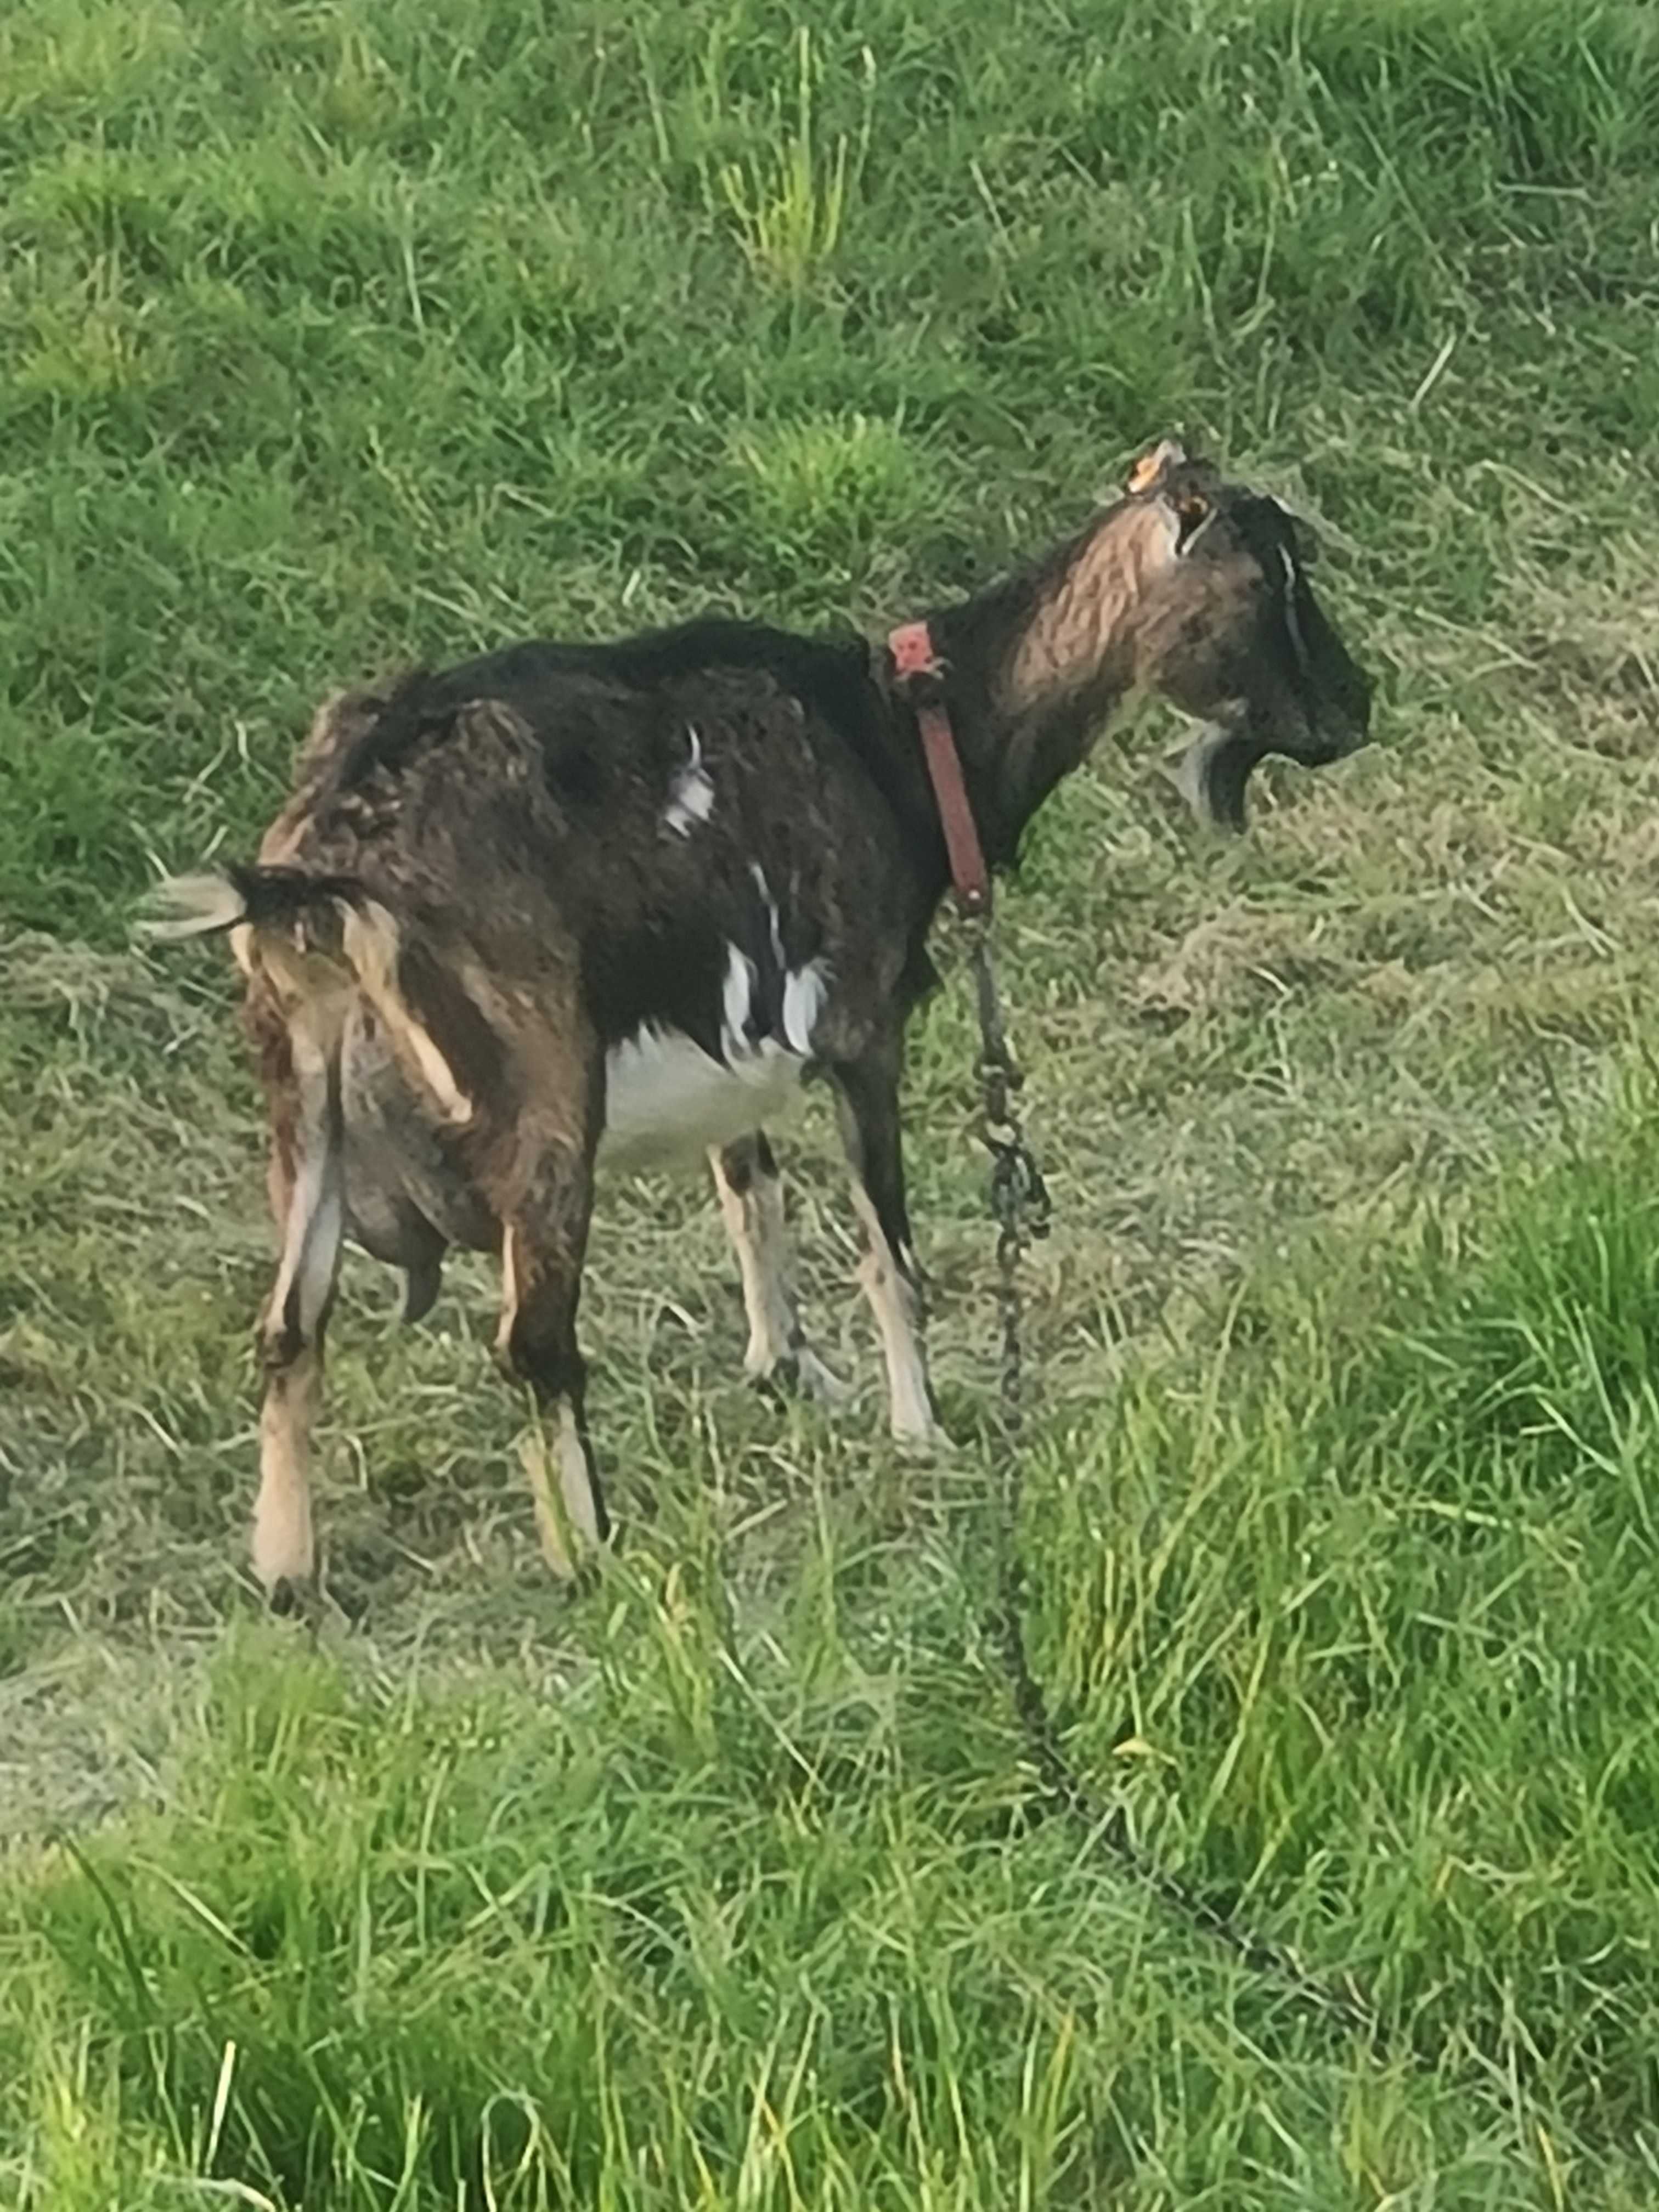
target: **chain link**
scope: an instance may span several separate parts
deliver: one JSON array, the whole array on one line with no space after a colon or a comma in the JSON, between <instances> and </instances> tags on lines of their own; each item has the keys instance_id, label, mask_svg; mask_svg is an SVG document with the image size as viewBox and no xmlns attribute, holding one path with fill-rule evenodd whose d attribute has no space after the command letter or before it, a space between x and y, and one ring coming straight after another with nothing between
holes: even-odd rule
<instances>
[{"instance_id":1,"label":"chain link","mask_svg":"<svg viewBox=\"0 0 1659 2212\"><path fill-rule=\"evenodd\" d=\"M1018 1102L1024 1079L1007 1045L992 961L988 920L982 914L964 921L975 988L981 1042L981 1139L990 1157L989 1206L997 1225L997 1296L1001 1340L1001 1387L1006 1468L1000 1497L997 1631L1018 1718L1046 1796L1087 1832L1090 1841L1179 1916L1229 1950L1249 1971L1277 1978L1305 2006L1378 2049L1388 2041L1376 2007L1351 1980L1336 1989L1309 1974L1288 1949L1254 1931L1154 1863L1133 1837L1122 1804L1106 1811L1095 1802L1068 1761L1028 1657L1023 1632L1024 1566L1018 1542L1024 1471L1020 1449L1024 1413L1018 1266L1028 1243L1047 1236L1052 1212L1048 1192L1025 1139Z\"/></svg>"}]
</instances>

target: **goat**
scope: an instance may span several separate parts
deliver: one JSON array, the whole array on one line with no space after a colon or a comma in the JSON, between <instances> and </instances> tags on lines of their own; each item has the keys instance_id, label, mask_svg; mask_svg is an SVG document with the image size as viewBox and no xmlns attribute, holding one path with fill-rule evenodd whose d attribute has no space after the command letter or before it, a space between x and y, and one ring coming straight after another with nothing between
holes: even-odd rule
<instances>
[{"instance_id":1,"label":"goat","mask_svg":"<svg viewBox=\"0 0 1659 2212\"><path fill-rule=\"evenodd\" d=\"M611 1532L587 1431L576 1314L598 1159L631 1168L708 1156L742 1280L751 1376L784 1376L826 1397L839 1387L804 1342L787 1277L779 1170L766 1130L805 1080L823 1076L833 1090L867 1249L859 1273L882 1339L893 1437L921 1446L937 1435L920 1328L920 1279L906 1206L898 1097L906 1019L937 981L926 944L950 871L910 683L887 647L708 618L612 643L522 642L381 691L344 691L321 706L256 863L161 886L175 915L155 936L230 931L270 1114L269 1192L282 1257L258 1328L265 1371L252 1561L274 1604L302 1596L315 1571L307 1456L343 1237L405 1272L408 1319L432 1305L447 1246L500 1252L504 1281L497 1349L538 1409L526 1453L543 1551L561 1576ZM1312 543L1288 511L1164 440L1139 463L1122 495L1044 558L926 617L967 798L990 867L1007 866L1031 817L1128 691L1148 689L1203 722L1177 779L1197 811L1241 830L1249 772L1269 751L1315 765L1351 752L1369 733L1371 687L1321 611L1306 574Z\"/></svg>"}]
</instances>

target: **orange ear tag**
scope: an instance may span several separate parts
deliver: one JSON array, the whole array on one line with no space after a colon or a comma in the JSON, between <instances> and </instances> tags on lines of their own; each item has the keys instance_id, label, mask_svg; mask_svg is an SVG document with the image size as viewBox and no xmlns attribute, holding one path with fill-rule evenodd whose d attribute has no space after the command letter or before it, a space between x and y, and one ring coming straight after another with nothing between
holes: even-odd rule
<instances>
[{"instance_id":1,"label":"orange ear tag","mask_svg":"<svg viewBox=\"0 0 1659 2212\"><path fill-rule=\"evenodd\" d=\"M1167 469L1185 460L1185 451L1180 441L1166 438L1140 458L1134 465L1127 481L1127 491L1131 495L1138 495L1151 489Z\"/></svg>"}]
</instances>

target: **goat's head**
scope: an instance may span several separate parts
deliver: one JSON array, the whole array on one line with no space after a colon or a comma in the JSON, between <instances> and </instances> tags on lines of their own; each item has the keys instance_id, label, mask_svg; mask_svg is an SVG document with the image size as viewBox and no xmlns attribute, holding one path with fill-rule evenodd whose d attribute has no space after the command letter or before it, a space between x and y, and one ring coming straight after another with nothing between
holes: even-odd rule
<instances>
[{"instance_id":1,"label":"goat's head","mask_svg":"<svg viewBox=\"0 0 1659 2212\"><path fill-rule=\"evenodd\" d=\"M1311 767L1340 758L1366 741L1373 688L1317 603L1307 574L1317 550L1309 526L1273 498L1224 480L1215 468L1167 440L1140 459L1128 480L1119 515L1139 539L1145 597L1134 629L1136 681L1208 725L1182 757L1174 778L1200 817L1224 830L1243 830L1245 784L1257 760L1276 751Z\"/></svg>"}]
</instances>

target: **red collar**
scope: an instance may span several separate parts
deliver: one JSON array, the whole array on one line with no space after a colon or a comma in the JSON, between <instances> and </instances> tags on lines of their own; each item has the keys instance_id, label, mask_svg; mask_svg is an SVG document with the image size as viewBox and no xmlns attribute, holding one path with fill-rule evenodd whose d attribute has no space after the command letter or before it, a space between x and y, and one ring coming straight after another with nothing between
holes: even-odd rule
<instances>
[{"instance_id":1,"label":"red collar","mask_svg":"<svg viewBox=\"0 0 1659 2212\"><path fill-rule=\"evenodd\" d=\"M926 620L902 624L890 633L887 642L899 684L911 688L927 764L945 841L953 887L958 908L966 917L988 913L991 901L990 882L947 712L943 702L942 666Z\"/></svg>"}]
</instances>

